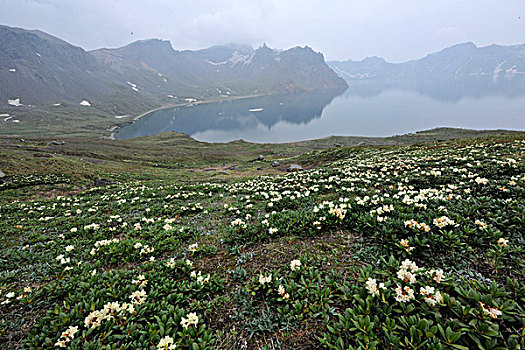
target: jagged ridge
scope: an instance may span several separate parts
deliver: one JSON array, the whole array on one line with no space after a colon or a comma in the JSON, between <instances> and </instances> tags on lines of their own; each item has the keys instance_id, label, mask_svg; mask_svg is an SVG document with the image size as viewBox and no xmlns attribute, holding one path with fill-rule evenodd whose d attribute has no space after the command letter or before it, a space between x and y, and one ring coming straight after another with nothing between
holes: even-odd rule
<instances>
[{"instance_id":1,"label":"jagged ridge","mask_svg":"<svg viewBox=\"0 0 525 350\"><path fill-rule=\"evenodd\" d=\"M110 103L111 98L126 99L164 99L168 96L190 96L198 98L226 95L240 95L275 92L295 92L331 88L347 88L345 81L337 76L325 63L323 55L315 52L310 47L297 47L281 52L273 50L264 45L257 49L244 45L231 44L194 51L175 51L170 42L156 39L137 41L123 47L114 49L100 49L88 52L43 32L0 26L0 78L2 82L0 89L0 105L5 105L9 99L20 98L23 104L48 104L65 102L76 103L85 100L96 103Z\"/></svg>"}]
</instances>

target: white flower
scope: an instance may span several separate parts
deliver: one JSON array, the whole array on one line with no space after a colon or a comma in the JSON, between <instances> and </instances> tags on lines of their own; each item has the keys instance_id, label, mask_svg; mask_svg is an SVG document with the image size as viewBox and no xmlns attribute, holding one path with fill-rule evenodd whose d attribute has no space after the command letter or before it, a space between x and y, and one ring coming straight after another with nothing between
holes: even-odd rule
<instances>
[{"instance_id":1,"label":"white flower","mask_svg":"<svg viewBox=\"0 0 525 350\"><path fill-rule=\"evenodd\" d=\"M395 288L396 293L395 300L399 302L407 302L414 298L414 291L410 287L406 286L403 288L398 285L396 289Z\"/></svg>"},{"instance_id":2,"label":"white flower","mask_svg":"<svg viewBox=\"0 0 525 350\"><path fill-rule=\"evenodd\" d=\"M410 247L409 242L407 239L403 239L400 241L400 245L404 247L407 252L409 252L413 250L414 249L415 249L414 247Z\"/></svg>"},{"instance_id":3,"label":"white flower","mask_svg":"<svg viewBox=\"0 0 525 350\"><path fill-rule=\"evenodd\" d=\"M67 246L66 246L65 250L68 252L72 251L73 249L74 251L74 247L73 245L69 245Z\"/></svg>"},{"instance_id":4,"label":"white flower","mask_svg":"<svg viewBox=\"0 0 525 350\"><path fill-rule=\"evenodd\" d=\"M57 347L61 348L65 348L66 346L66 341L64 340L60 340L56 342L55 345Z\"/></svg>"},{"instance_id":5,"label":"white flower","mask_svg":"<svg viewBox=\"0 0 525 350\"><path fill-rule=\"evenodd\" d=\"M480 302L479 303L483 311L483 315L487 315L492 318L495 319L499 316L502 315L502 312L496 308L485 307L487 306L484 303Z\"/></svg>"},{"instance_id":6,"label":"white flower","mask_svg":"<svg viewBox=\"0 0 525 350\"><path fill-rule=\"evenodd\" d=\"M184 329L186 329L191 325L197 325L199 319L196 313L189 313L185 319L184 316L181 320L181 325L182 325Z\"/></svg>"},{"instance_id":7,"label":"white flower","mask_svg":"<svg viewBox=\"0 0 525 350\"><path fill-rule=\"evenodd\" d=\"M207 283L209 281L210 277L210 275L206 275L205 277L201 275L200 271L199 274L197 277L197 282L203 284Z\"/></svg>"},{"instance_id":8,"label":"white flower","mask_svg":"<svg viewBox=\"0 0 525 350\"><path fill-rule=\"evenodd\" d=\"M263 285L267 283L270 283L272 279L272 275L265 276L261 274L259 276L259 282L262 286Z\"/></svg>"},{"instance_id":9,"label":"white flower","mask_svg":"<svg viewBox=\"0 0 525 350\"><path fill-rule=\"evenodd\" d=\"M93 311L85 318L84 323L85 327L94 328L98 327L101 323L103 316L100 311L96 310L94 311Z\"/></svg>"},{"instance_id":10,"label":"white flower","mask_svg":"<svg viewBox=\"0 0 525 350\"><path fill-rule=\"evenodd\" d=\"M376 279L370 278L368 278L368 279L365 284L366 284L366 288L372 296L373 295L379 295L379 288L378 288ZM380 286L384 288L384 284L382 282Z\"/></svg>"},{"instance_id":11,"label":"white flower","mask_svg":"<svg viewBox=\"0 0 525 350\"><path fill-rule=\"evenodd\" d=\"M116 302L109 302L104 305L103 309L93 311L85 318L84 323L85 327L94 328L100 326L102 321L112 319L123 315L124 311L128 313L133 314L135 311L133 304L125 303L120 304L117 300Z\"/></svg>"},{"instance_id":12,"label":"white flower","mask_svg":"<svg viewBox=\"0 0 525 350\"><path fill-rule=\"evenodd\" d=\"M140 305L145 302L146 298L146 293L144 290L140 290L132 293L129 298L131 299L133 305Z\"/></svg>"},{"instance_id":13,"label":"white flower","mask_svg":"<svg viewBox=\"0 0 525 350\"><path fill-rule=\"evenodd\" d=\"M415 263L408 259L406 259L401 263L401 267L399 268L406 270L412 270L410 271L415 272L419 269L418 267Z\"/></svg>"},{"instance_id":14,"label":"white flower","mask_svg":"<svg viewBox=\"0 0 525 350\"><path fill-rule=\"evenodd\" d=\"M245 222L241 219L237 219L231 222L231 226L234 227L238 226L244 229L246 228L246 226Z\"/></svg>"},{"instance_id":15,"label":"white flower","mask_svg":"<svg viewBox=\"0 0 525 350\"><path fill-rule=\"evenodd\" d=\"M196 252L197 248L198 248L198 244L196 243L193 244L189 246L188 245L188 250L191 252Z\"/></svg>"},{"instance_id":16,"label":"white flower","mask_svg":"<svg viewBox=\"0 0 525 350\"><path fill-rule=\"evenodd\" d=\"M278 292L280 295L284 295L286 293L285 288L281 285L279 285Z\"/></svg>"},{"instance_id":17,"label":"white flower","mask_svg":"<svg viewBox=\"0 0 525 350\"><path fill-rule=\"evenodd\" d=\"M54 344L56 348L57 347L61 347L65 348L66 346L66 341L64 340L60 340L58 341Z\"/></svg>"},{"instance_id":18,"label":"white flower","mask_svg":"<svg viewBox=\"0 0 525 350\"><path fill-rule=\"evenodd\" d=\"M434 225L439 226L437 227L442 228L450 225L451 226L455 225L455 221L453 220L452 220L446 216L443 216L439 218L435 218L433 221Z\"/></svg>"},{"instance_id":19,"label":"white flower","mask_svg":"<svg viewBox=\"0 0 525 350\"><path fill-rule=\"evenodd\" d=\"M486 184L488 183L488 179L484 178L477 177L475 180L476 183L479 184Z\"/></svg>"},{"instance_id":20,"label":"white flower","mask_svg":"<svg viewBox=\"0 0 525 350\"><path fill-rule=\"evenodd\" d=\"M75 333L78 331L78 327L74 326L70 326L67 330L63 332L59 339L55 344L55 346L60 347L66 347L66 343L70 342L74 337Z\"/></svg>"},{"instance_id":21,"label":"white flower","mask_svg":"<svg viewBox=\"0 0 525 350\"><path fill-rule=\"evenodd\" d=\"M175 260L174 258L170 258L170 260L166 262L166 266L171 267L169 268L173 268L174 267L176 263L175 264Z\"/></svg>"},{"instance_id":22,"label":"white flower","mask_svg":"<svg viewBox=\"0 0 525 350\"><path fill-rule=\"evenodd\" d=\"M444 273L442 269L432 269L427 272L428 274L428 275L432 276L433 280L438 283L440 283L442 278L444 275Z\"/></svg>"},{"instance_id":23,"label":"white flower","mask_svg":"<svg viewBox=\"0 0 525 350\"><path fill-rule=\"evenodd\" d=\"M74 338L74 334L78 331L78 326L71 326L67 329L69 330L66 330L65 334L67 334L72 338Z\"/></svg>"},{"instance_id":24,"label":"white flower","mask_svg":"<svg viewBox=\"0 0 525 350\"><path fill-rule=\"evenodd\" d=\"M404 269L400 269L397 273L397 277L402 280L406 282L408 282L412 284L416 282L416 275L409 271Z\"/></svg>"},{"instance_id":25,"label":"white flower","mask_svg":"<svg viewBox=\"0 0 525 350\"><path fill-rule=\"evenodd\" d=\"M140 287L144 287L146 286L148 282L145 277L144 275L139 275L137 278L137 280L132 280L132 283L138 285Z\"/></svg>"},{"instance_id":26,"label":"white flower","mask_svg":"<svg viewBox=\"0 0 525 350\"><path fill-rule=\"evenodd\" d=\"M420 293L423 295L432 295L434 293L435 289L435 288L430 286L426 286L426 287L420 289Z\"/></svg>"},{"instance_id":27,"label":"white flower","mask_svg":"<svg viewBox=\"0 0 525 350\"><path fill-rule=\"evenodd\" d=\"M440 292L438 291L437 291L434 296L434 300L439 303L442 303L443 302L443 298Z\"/></svg>"},{"instance_id":28,"label":"white flower","mask_svg":"<svg viewBox=\"0 0 525 350\"><path fill-rule=\"evenodd\" d=\"M488 225L486 223L479 220L476 220L475 223L478 227L478 228L482 230L487 228Z\"/></svg>"},{"instance_id":29,"label":"white flower","mask_svg":"<svg viewBox=\"0 0 525 350\"><path fill-rule=\"evenodd\" d=\"M165 337L161 339L157 345L157 350L171 350L176 348L174 342L173 338L169 336L165 336Z\"/></svg>"},{"instance_id":30,"label":"white flower","mask_svg":"<svg viewBox=\"0 0 525 350\"><path fill-rule=\"evenodd\" d=\"M301 264L300 260L296 259L291 261L290 266L291 270L294 271L300 268Z\"/></svg>"}]
</instances>

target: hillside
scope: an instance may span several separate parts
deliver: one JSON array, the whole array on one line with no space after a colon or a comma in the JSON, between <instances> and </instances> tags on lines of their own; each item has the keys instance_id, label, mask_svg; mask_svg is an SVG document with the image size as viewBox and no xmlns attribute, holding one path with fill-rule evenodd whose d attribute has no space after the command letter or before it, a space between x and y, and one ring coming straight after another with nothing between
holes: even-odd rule
<instances>
[{"instance_id":1,"label":"hillside","mask_svg":"<svg viewBox=\"0 0 525 350\"><path fill-rule=\"evenodd\" d=\"M489 348L515 349L524 348L523 325L525 312L524 257L525 139L522 133L499 133L442 129L382 140L395 145L346 147L360 140L335 138L293 144L257 145L240 142L211 146L171 133L133 140L92 142L88 139L67 139L65 144L43 139L3 139L0 166L14 181L0 185L0 212L3 243L0 249L0 349L104 348L141 349L251 349L446 348L456 349ZM283 170L291 163L301 164L306 170L288 173ZM475 139L436 141L454 133ZM267 156L265 160L255 160L260 152ZM35 192L49 198L34 198Z\"/></svg>"},{"instance_id":2,"label":"hillside","mask_svg":"<svg viewBox=\"0 0 525 350\"><path fill-rule=\"evenodd\" d=\"M0 26L0 79L2 83L0 87L0 106L6 106L9 100L20 99L20 103L27 105L56 104L56 103L73 102L79 103L85 99L95 100L111 93L113 89L111 85L117 81L116 77L104 71L93 56L78 47L39 31L31 31L15 28Z\"/></svg>"},{"instance_id":3,"label":"hillside","mask_svg":"<svg viewBox=\"0 0 525 350\"><path fill-rule=\"evenodd\" d=\"M139 89L152 94L159 93L177 95L201 94L205 96L236 95L244 95L266 93L292 93L317 89L344 89L347 85L325 63L322 55L307 47L302 48L298 47L280 52L271 49L264 45L255 50L248 46L236 45L217 46L202 50L192 51L174 51L169 41L153 40L135 42L120 49L104 49L93 51L93 55L101 64L118 71L139 86Z\"/></svg>"},{"instance_id":4,"label":"hillside","mask_svg":"<svg viewBox=\"0 0 525 350\"><path fill-rule=\"evenodd\" d=\"M0 26L0 78L3 83L0 87L0 107L7 107L9 99L25 105L49 106L61 103L78 104L84 100L93 105L105 106L122 105L133 101L152 100L159 105L168 100L183 101L182 96L200 99L213 97L249 95L267 93L294 92L328 88L345 88L346 84L326 64L322 55L308 48L294 48L279 53L264 46L256 50L246 46L232 45L220 46L198 51L175 51L169 42L155 39L138 41L118 49L102 49L89 52L43 32Z\"/></svg>"}]
</instances>

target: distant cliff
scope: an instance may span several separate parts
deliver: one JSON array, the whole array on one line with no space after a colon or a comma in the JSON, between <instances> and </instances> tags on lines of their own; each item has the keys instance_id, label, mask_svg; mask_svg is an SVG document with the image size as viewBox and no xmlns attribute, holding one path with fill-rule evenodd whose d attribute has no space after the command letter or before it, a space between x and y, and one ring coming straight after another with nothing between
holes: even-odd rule
<instances>
[{"instance_id":1,"label":"distant cliff","mask_svg":"<svg viewBox=\"0 0 525 350\"><path fill-rule=\"evenodd\" d=\"M264 45L254 50L250 46L233 44L194 51L175 51L168 41L148 40L133 43L122 48L97 50L92 52L100 64L107 66L136 81L150 92L156 91L183 94L187 91L192 93L203 92L210 94L229 95L250 94L261 92L295 92L319 89L338 89L347 87L345 81L337 76L324 61L324 56L307 47L303 48L298 47L280 52L271 49Z\"/></svg>"}]
</instances>

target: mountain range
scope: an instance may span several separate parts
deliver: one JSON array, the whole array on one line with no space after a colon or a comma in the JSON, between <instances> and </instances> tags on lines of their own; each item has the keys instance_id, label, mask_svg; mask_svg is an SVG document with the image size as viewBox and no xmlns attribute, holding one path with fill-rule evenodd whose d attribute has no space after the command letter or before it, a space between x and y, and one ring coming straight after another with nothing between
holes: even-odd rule
<instances>
[{"instance_id":1,"label":"mountain range","mask_svg":"<svg viewBox=\"0 0 525 350\"><path fill-rule=\"evenodd\" d=\"M459 94L467 92L474 96L502 92L509 94L521 95L525 93L525 45L504 46L494 45L483 47L477 47L474 43L469 42L452 46L435 53L430 54L420 59L401 63L391 63L382 58L376 57L369 57L359 61L328 61L328 65L352 87L369 86L374 85L383 89L387 87L400 87L420 91L455 90Z\"/></svg>"},{"instance_id":2,"label":"mountain range","mask_svg":"<svg viewBox=\"0 0 525 350\"><path fill-rule=\"evenodd\" d=\"M175 51L170 42L156 39L137 41L121 48L87 51L40 31L0 26L0 105L33 105L71 103L98 104L141 99L176 100L183 97L187 100L206 98L274 93L294 93L319 89L344 89L348 86L325 62L322 54L315 52L309 47L296 47L283 51L274 50L264 45L256 49L246 45L231 44L193 51Z\"/></svg>"},{"instance_id":3,"label":"mountain range","mask_svg":"<svg viewBox=\"0 0 525 350\"><path fill-rule=\"evenodd\" d=\"M120 48L105 48L88 51L38 30L28 30L0 25L0 106L9 107L23 105L49 106L62 104L98 106L101 113L133 113L140 105L146 110L170 104L206 99L275 93L293 94L320 89L345 90L348 86L357 93L369 94L389 88L404 88L418 91L435 97L453 100L465 95L480 96L490 94L525 95L525 45L505 46L495 45L479 47L470 42L453 46L419 59L401 63L391 63L382 58L371 57L358 61L325 61L323 55L306 46L280 51L269 48L265 44L255 49L248 45L231 44L216 46L200 50L175 50L169 41L154 39L137 41Z\"/></svg>"}]
</instances>

